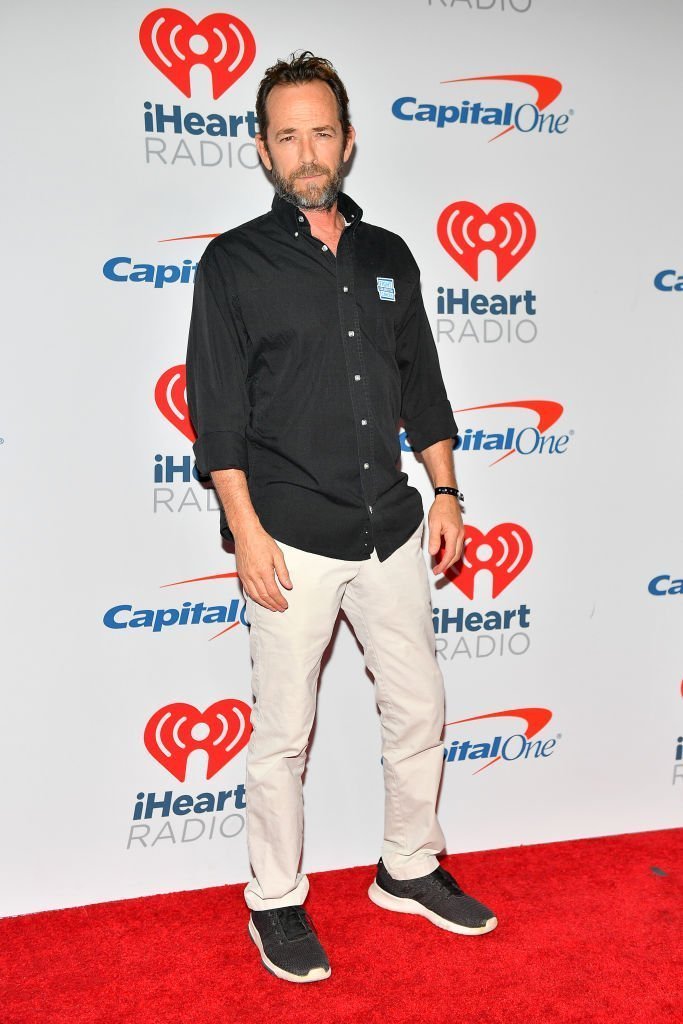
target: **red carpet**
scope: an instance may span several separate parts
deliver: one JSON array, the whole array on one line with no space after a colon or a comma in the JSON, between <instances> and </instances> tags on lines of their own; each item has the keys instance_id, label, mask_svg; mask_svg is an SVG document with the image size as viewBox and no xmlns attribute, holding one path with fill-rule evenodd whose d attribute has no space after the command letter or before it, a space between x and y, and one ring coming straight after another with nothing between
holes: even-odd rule
<instances>
[{"instance_id":1,"label":"red carpet","mask_svg":"<svg viewBox=\"0 0 683 1024\"><path fill-rule=\"evenodd\" d=\"M464 888L496 911L500 925L483 936L458 936L438 929L423 919L391 913L373 905L365 894L375 870L370 866L311 875L311 891L306 904L333 965L330 979L299 986L277 979L264 970L246 930L247 912L240 884L0 920L3 968L0 986L0 1019L3 1024L228 1024L235 1022L302 1024L449 1024L461 1021L488 1024L602 1024L663 1024L683 1020L680 947L683 930L683 828L455 855L442 860Z\"/></svg>"}]
</instances>

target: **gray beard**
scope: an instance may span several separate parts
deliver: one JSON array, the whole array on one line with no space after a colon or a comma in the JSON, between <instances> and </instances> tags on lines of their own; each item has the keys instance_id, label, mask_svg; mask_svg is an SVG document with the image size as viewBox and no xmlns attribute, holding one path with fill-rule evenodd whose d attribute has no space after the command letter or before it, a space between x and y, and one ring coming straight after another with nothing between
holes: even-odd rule
<instances>
[{"instance_id":1,"label":"gray beard","mask_svg":"<svg viewBox=\"0 0 683 1024\"><path fill-rule=\"evenodd\" d=\"M290 186L289 181L278 173L273 166L271 175L276 192L283 199L295 206L302 209L330 209L336 201L342 185L342 163L336 169L328 182L322 189L318 186L303 193L299 193ZM316 173L319 168L312 168L310 173Z\"/></svg>"}]
</instances>

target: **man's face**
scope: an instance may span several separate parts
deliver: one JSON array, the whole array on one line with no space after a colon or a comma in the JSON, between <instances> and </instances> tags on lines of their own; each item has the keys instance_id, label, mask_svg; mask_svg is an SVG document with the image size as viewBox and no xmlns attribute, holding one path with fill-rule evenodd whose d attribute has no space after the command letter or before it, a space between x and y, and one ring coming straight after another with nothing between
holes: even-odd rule
<instances>
[{"instance_id":1,"label":"man's face","mask_svg":"<svg viewBox=\"0 0 683 1024\"><path fill-rule=\"evenodd\" d=\"M335 96L329 86L319 79L307 83L275 86L267 97L268 120L267 140L260 133L256 135L256 144L263 163L271 172L276 191L285 199L303 209L329 209L333 204L341 187L343 165L350 155L355 137L353 127L345 140L342 133Z\"/></svg>"}]
</instances>

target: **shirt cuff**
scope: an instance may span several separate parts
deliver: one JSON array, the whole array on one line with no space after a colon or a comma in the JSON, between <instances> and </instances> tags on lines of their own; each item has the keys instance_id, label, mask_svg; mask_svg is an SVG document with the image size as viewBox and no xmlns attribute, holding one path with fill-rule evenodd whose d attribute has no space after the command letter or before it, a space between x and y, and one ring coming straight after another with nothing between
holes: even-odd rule
<instances>
[{"instance_id":1,"label":"shirt cuff","mask_svg":"<svg viewBox=\"0 0 683 1024\"><path fill-rule=\"evenodd\" d=\"M418 416L412 417L409 423L404 421L408 440L412 449L419 452L437 442L449 438L457 439L458 430L450 403L448 399L444 400L423 410Z\"/></svg>"},{"instance_id":2,"label":"shirt cuff","mask_svg":"<svg viewBox=\"0 0 683 1024\"><path fill-rule=\"evenodd\" d=\"M232 468L242 469L248 476L248 459L246 441L245 436L233 431L217 431L204 434L198 437L193 446L197 468L200 476L206 476L213 470Z\"/></svg>"}]
</instances>

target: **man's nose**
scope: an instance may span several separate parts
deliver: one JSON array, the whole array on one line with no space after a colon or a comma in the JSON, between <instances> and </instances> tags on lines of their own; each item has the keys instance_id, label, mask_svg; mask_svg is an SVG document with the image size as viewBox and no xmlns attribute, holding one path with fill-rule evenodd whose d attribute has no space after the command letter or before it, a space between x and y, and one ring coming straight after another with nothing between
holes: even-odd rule
<instances>
[{"instance_id":1,"label":"man's nose","mask_svg":"<svg viewBox=\"0 0 683 1024\"><path fill-rule=\"evenodd\" d=\"M315 161L315 152L312 139L308 135L303 135L301 143L300 156L302 163L308 164Z\"/></svg>"}]
</instances>

